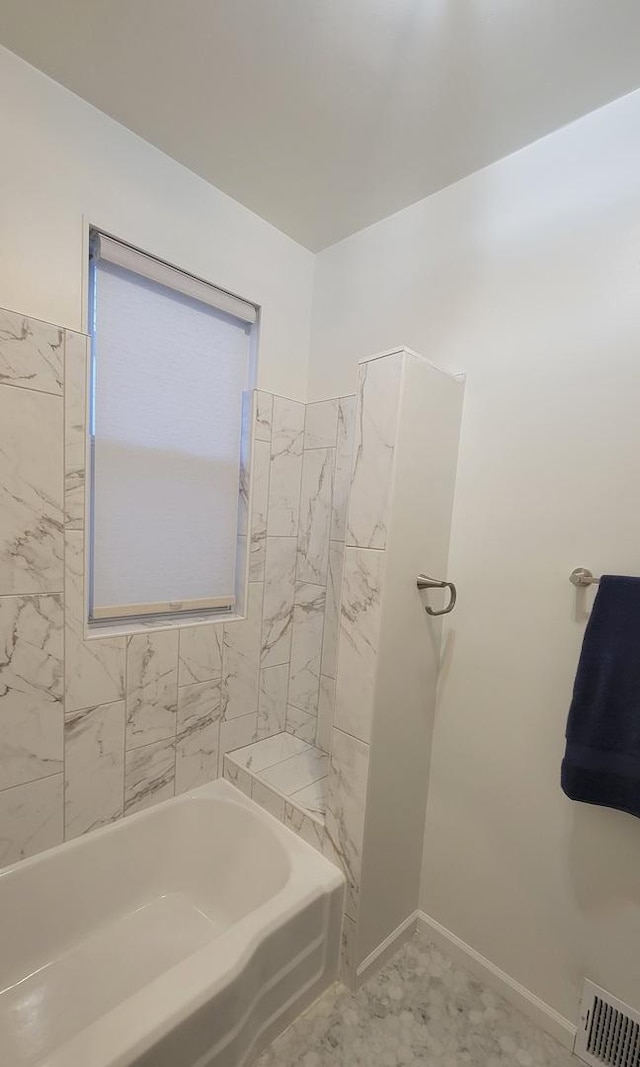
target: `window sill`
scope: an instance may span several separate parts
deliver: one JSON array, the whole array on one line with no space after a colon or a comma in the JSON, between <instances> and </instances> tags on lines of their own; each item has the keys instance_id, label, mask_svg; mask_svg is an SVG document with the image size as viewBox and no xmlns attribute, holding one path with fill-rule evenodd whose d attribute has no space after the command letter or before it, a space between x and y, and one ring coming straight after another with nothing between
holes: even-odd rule
<instances>
[{"instance_id":1,"label":"window sill","mask_svg":"<svg viewBox=\"0 0 640 1067\"><path fill-rule=\"evenodd\" d=\"M154 631L162 631L209 625L223 626L231 622L239 622L246 619L246 615L234 613L225 615L198 614L187 617L177 616L160 620L149 619L148 621L132 620L130 622L97 624L98 623L85 623L84 632L84 639L88 641L110 637L127 636Z\"/></svg>"}]
</instances>

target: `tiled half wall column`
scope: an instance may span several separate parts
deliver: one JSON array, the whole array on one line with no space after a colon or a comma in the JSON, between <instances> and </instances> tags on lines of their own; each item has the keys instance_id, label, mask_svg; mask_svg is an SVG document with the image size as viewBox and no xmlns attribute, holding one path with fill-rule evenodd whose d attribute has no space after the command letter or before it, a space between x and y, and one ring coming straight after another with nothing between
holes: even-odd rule
<instances>
[{"instance_id":1,"label":"tiled half wall column","mask_svg":"<svg viewBox=\"0 0 640 1067\"><path fill-rule=\"evenodd\" d=\"M305 405L263 392L255 394L251 521L247 618L224 625L209 623L84 639L84 539L87 337L7 311L0 313L0 867L218 777L224 752L278 732L285 728L298 546L300 495L303 461Z\"/></svg>"}]
</instances>

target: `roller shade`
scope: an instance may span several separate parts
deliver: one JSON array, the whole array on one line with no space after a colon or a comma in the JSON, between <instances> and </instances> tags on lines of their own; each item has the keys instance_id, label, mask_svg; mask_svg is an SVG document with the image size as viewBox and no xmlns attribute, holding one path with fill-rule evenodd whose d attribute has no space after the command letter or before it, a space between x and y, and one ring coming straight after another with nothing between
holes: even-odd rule
<instances>
[{"instance_id":1,"label":"roller shade","mask_svg":"<svg viewBox=\"0 0 640 1067\"><path fill-rule=\"evenodd\" d=\"M132 269L156 261L137 252L125 264L103 254L107 239L94 241L91 268L92 312L92 347L91 618L98 619L232 607L234 602L243 392L248 388L251 326L248 319L168 285L168 280L181 273L168 267L163 282L152 276L156 268ZM109 238L109 250L118 244Z\"/></svg>"}]
</instances>

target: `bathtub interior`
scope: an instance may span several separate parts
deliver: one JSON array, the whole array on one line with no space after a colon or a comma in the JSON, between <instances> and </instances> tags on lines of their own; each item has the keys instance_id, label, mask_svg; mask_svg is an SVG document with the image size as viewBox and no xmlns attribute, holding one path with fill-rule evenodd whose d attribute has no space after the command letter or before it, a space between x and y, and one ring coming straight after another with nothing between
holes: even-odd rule
<instances>
[{"instance_id":1,"label":"bathtub interior","mask_svg":"<svg viewBox=\"0 0 640 1067\"><path fill-rule=\"evenodd\" d=\"M216 939L277 894L287 883L291 867L287 851L267 821L234 801L193 797L167 802L115 826L6 870L0 877L0 920L3 948L0 958L0 1048L2 1064L37 1064L44 1054L67 1040L77 1027L89 1024ZM20 923L6 921L20 914Z\"/></svg>"}]
</instances>

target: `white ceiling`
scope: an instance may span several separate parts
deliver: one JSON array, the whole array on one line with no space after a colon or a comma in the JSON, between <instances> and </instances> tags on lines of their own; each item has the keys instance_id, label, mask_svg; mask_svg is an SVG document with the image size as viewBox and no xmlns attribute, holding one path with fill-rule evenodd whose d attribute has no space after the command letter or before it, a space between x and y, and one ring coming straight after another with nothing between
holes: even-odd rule
<instances>
[{"instance_id":1,"label":"white ceiling","mask_svg":"<svg viewBox=\"0 0 640 1067\"><path fill-rule=\"evenodd\" d=\"M0 42L315 251L437 190L640 85L640 0L100 0L0 0Z\"/></svg>"}]
</instances>

